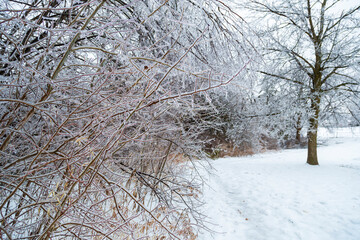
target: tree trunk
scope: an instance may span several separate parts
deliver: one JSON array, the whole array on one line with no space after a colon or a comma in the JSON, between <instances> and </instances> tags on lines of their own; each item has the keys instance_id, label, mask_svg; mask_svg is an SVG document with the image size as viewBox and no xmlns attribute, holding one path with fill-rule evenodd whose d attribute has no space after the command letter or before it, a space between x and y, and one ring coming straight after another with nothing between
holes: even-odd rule
<instances>
[{"instance_id":1,"label":"tree trunk","mask_svg":"<svg viewBox=\"0 0 360 240\"><path fill-rule=\"evenodd\" d=\"M312 108L314 114L309 120L310 125L309 128L307 136L308 140L308 152L307 163L311 165L319 165L318 161L317 152L317 138L318 124L320 108L320 96L318 95L311 100L311 110Z\"/></svg>"},{"instance_id":2,"label":"tree trunk","mask_svg":"<svg viewBox=\"0 0 360 240\"><path fill-rule=\"evenodd\" d=\"M302 128L301 123L301 115L299 115L296 123L296 143L299 144L301 143L301 132Z\"/></svg>"},{"instance_id":3,"label":"tree trunk","mask_svg":"<svg viewBox=\"0 0 360 240\"><path fill-rule=\"evenodd\" d=\"M317 129L312 131L310 129L308 132L308 152L307 163L311 165L318 165L317 148Z\"/></svg>"}]
</instances>

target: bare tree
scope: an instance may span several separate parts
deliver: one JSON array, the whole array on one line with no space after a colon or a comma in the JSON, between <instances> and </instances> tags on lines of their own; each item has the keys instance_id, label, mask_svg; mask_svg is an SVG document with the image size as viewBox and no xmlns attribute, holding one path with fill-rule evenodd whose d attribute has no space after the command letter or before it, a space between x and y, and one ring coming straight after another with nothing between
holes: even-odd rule
<instances>
[{"instance_id":1,"label":"bare tree","mask_svg":"<svg viewBox=\"0 0 360 240\"><path fill-rule=\"evenodd\" d=\"M270 70L262 69L262 73L279 81L284 81L293 86L294 90L302 88L309 102L308 119L308 152L307 163L311 165L318 165L317 148L317 132L321 115L326 112L326 107L322 113L321 107L327 104L325 102L328 95L339 94L343 91L356 92L355 87L359 85L359 79L355 77L353 67L359 63L360 44L359 40L360 20L359 16L360 6L345 10L341 10L343 1L336 0L332 1L327 0L315 1L310 0L304 1L284 0L280 1L251 1L250 8L261 14L266 30L260 34L266 47L265 61L272 61L278 63L279 68ZM301 80L294 78L295 73L301 71L306 77Z\"/></svg>"},{"instance_id":2,"label":"bare tree","mask_svg":"<svg viewBox=\"0 0 360 240\"><path fill-rule=\"evenodd\" d=\"M240 50L234 50L234 45L246 45L239 32L241 25L238 16L220 1L201 1L195 4L191 1L148 0L140 1L106 0L31 0L17 1L2 1L0 13L0 223L1 238L14 239L195 239L197 227L201 226L203 215L197 211L200 182L191 161L200 156L202 143L196 136L210 126L205 120L189 125L187 120L206 108L195 101L195 94L206 96L207 92L223 86L238 77L248 59ZM220 66L230 62L232 58L242 59L222 73ZM215 55L223 60L217 63Z\"/></svg>"}]
</instances>

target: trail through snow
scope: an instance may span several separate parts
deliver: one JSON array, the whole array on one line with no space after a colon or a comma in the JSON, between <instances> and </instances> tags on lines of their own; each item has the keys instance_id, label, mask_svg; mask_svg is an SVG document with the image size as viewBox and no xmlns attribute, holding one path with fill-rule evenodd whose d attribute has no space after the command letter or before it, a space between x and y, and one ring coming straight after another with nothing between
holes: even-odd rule
<instances>
[{"instance_id":1,"label":"trail through snow","mask_svg":"<svg viewBox=\"0 0 360 240\"><path fill-rule=\"evenodd\" d=\"M216 171L208 175L208 185L204 191L205 204L203 210L210 218L212 233L204 232L197 238L201 240L276 240L360 240L360 129L359 127L357 136L349 137L349 131L344 131L345 134L336 133L337 138L327 132L322 135L328 139L325 145L319 147L318 152L320 166L310 166L305 163L307 154L306 149L287 150L260 154L247 157L218 159L212 163Z\"/></svg>"}]
</instances>

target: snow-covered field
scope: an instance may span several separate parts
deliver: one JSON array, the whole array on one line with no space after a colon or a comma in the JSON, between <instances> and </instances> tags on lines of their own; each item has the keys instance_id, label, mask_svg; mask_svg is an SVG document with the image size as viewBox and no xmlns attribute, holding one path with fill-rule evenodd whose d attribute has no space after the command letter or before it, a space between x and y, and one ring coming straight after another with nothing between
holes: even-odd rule
<instances>
[{"instance_id":1,"label":"snow-covered field","mask_svg":"<svg viewBox=\"0 0 360 240\"><path fill-rule=\"evenodd\" d=\"M318 152L320 166L310 166L306 164L306 149L285 150L278 152L270 152L247 157L235 158L224 158L213 161L215 172L207 176L209 186L205 188L204 197L206 204L203 209L210 218L212 233L204 232L197 238L201 240L221 239L228 240L295 240L299 239L308 240L360 240L360 127L351 130L347 129L333 130L335 131L322 130L320 134L322 140L327 139L326 143L319 147Z\"/></svg>"}]
</instances>

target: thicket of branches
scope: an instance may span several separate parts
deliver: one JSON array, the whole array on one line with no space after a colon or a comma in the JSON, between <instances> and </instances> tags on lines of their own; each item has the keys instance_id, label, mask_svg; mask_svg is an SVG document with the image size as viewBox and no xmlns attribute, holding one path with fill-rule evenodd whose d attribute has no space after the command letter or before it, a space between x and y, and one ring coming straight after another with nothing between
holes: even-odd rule
<instances>
[{"instance_id":1,"label":"thicket of branches","mask_svg":"<svg viewBox=\"0 0 360 240\"><path fill-rule=\"evenodd\" d=\"M191 163L192 159L200 156L204 141L198 135L209 129L209 123L214 119L201 117L206 112L211 113L213 109L207 93L237 78L250 58L243 50L247 44L241 33L241 18L221 1L202 1L148 0L140 1L106 0L33 0L15 1L3 1L0 13L0 185L0 236L5 239L195 239L196 233L195 228L202 225L202 215L196 209L200 183Z\"/></svg>"}]
</instances>

